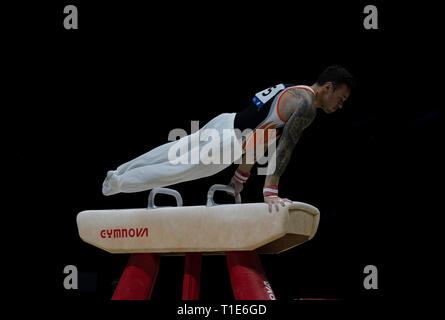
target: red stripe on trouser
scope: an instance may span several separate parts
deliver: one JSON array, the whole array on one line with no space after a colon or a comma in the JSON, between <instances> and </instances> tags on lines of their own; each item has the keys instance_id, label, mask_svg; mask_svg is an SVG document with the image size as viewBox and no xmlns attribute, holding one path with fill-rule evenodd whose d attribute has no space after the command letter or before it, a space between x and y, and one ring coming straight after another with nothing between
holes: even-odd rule
<instances>
[{"instance_id":1,"label":"red stripe on trouser","mask_svg":"<svg viewBox=\"0 0 445 320\"><path fill-rule=\"evenodd\" d=\"M187 253L185 257L184 277L183 282L183 289L182 300L199 300L200 288L201 267L202 263L202 253Z\"/></svg>"},{"instance_id":2,"label":"red stripe on trouser","mask_svg":"<svg viewBox=\"0 0 445 320\"><path fill-rule=\"evenodd\" d=\"M275 300L275 296L266 277L266 276L257 253L253 251L244 251L240 252L226 252L226 258L228 267L234 296L236 300Z\"/></svg>"},{"instance_id":3,"label":"red stripe on trouser","mask_svg":"<svg viewBox=\"0 0 445 320\"><path fill-rule=\"evenodd\" d=\"M131 255L128 263L121 277L112 297L112 300L148 300L150 299L159 269L160 261L160 255L155 253L136 253Z\"/></svg>"}]
</instances>

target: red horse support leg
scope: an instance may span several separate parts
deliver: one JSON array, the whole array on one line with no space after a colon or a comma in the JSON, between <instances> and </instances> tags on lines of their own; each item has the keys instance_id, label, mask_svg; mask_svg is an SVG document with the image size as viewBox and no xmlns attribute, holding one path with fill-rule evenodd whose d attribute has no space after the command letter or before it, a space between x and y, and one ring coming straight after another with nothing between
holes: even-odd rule
<instances>
[{"instance_id":1,"label":"red horse support leg","mask_svg":"<svg viewBox=\"0 0 445 320\"><path fill-rule=\"evenodd\" d=\"M159 269L161 255L154 253L136 253L131 255L128 263L120 279L112 298L112 300L148 300L150 299Z\"/></svg>"},{"instance_id":2,"label":"red horse support leg","mask_svg":"<svg viewBox=\"0 0 445 320\"><path fill-rule=\"evenodd\" d=\"M252 251L240 251L238 252L227 252L226 257L234 296L236 300L276 300L275 296L266 277L266 276L257 253Z\"/></svg>"},{"instance_id":3,"label":"red horse support leg","mask_svg":"<svg viewBox=\"0 0 445 320\"><path fill-rule=\"evenodd\" d=\"M202 259L202 253L187 253L185 259L185 263L183 285L183 291L182 300L199 300L200 288L201 267Z\"/></svg>"}]
</instances>

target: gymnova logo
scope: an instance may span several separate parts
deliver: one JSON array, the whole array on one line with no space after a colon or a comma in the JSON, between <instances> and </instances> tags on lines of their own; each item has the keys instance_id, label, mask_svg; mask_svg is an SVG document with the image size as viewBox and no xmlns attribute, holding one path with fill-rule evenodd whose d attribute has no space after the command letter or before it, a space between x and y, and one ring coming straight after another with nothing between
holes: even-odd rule
<instances>
[{"instance_id":1,"label":"gymnova logo","mask_svg":"<svg viewBox=\"0 0 445 320\"><path fill-rule=\"evenodd\" d=\"M276 133L276 129L258 129L254 131L251 129L246 129L242 131L238 129L226 129L204 128L197 131L196 123L199 121L192 121L192 134L188 135L184 129L176 128L170 131L168 137L169 142L168 157L169 162L174 165L202 164L207 165L229 165L233 163L238 164L242 163L251 164L257 163L260 165L268 164L268 168L258 168L258 174L270 174L267 172L274 172L275 168Z\"/></svg>"},{"instance_id":2,"label":"gymnova logo","mask_svg":"<svg viewBox=\"0 0 445 320\"><path fill-rule=\"evenodd\" d=\"M148 237L148 228L146 227L144 228L133 228L111 229L104 229L100 230L100 237L105 239L106 238L133 238Z\"/></svg>"}]
</instances>

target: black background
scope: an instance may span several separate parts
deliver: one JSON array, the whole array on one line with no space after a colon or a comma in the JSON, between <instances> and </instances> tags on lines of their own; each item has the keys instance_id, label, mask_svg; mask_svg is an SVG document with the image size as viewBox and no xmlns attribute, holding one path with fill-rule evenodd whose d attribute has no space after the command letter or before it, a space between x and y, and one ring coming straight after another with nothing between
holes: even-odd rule
<instances>
[{"instance_id":1,"label":"black background","mask_svg":"<svg viewBox=\"0 0 445 320\"><path fill-rule=\"evenodd\" d=\"M183 128L190 133L190 120L200 120L200 127L221 112L237 112L246 107L255 92L279 83L313 84L319 74L330 64L341 64L354 75L358 85L342 110L330 115L319 112L315 121L305 132L280 183L280 196L315 205L322 212L319 228L314 239L288 252L274 256L261 256L262 263L277 299L291 303L299 298L337 298L346 301L381 301L407 294L403 285L417 281L406 277L407 268L415 271L429 233L420 226L424 221L422 200L432 198L431 187L436 173L438 141L440 105L426 103L423 98L432 88L415 74L424 68L425 60L419 59L414 50L429 41L413 21L416 9L374 2L379 11L379 30L365 30L363 24L365 3L280 2L243 4L226 2L143 4L134 2L62 1L46 9L47 25L28 29L25 47L9 82L27 90L17 90L13 115L21 125L16 129L12 160L19 169L18 189L31 183L35 202L20 199L19 207L34 206L29 212L38 230L37 242L44 238L44 248L33 246L24 251L32 254L32 261L50 273L41 280L55 302L67 303L108 301L130 255L112 255L81 241L77 233L76 214L87 209L146 207L148 192L102 196L101 187L106 172L165 142L170 129ZM214 302L233 300L225 257L204 257L201 284L201 300ZM162 259L160 271L152 297L153 301L181 301L184 257L167 257ZM212 177L171 186L180 192L186 205L204 205L208 188L215 183L227 183L235 170L233 166ZM262 202L263 176L252 175L242 194L243 202ZM63 267L75 264L81 274L79 291L63 289ZM66 4L76 4L79 11L79 30L65 30L63 9ZM371 264L379 268L379 290L365 290L363 268ZM232 201L221 196L220 201Z\"/></svg>"}]
</instances>

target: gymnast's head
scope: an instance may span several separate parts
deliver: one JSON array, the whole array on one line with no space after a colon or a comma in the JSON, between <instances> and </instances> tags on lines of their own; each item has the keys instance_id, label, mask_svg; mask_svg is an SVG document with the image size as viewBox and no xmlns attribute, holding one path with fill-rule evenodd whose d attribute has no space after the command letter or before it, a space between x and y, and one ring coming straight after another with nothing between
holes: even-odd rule
<instances>
[{"instance_id":1,"label":"gymnast's head","mask_svg":"<svg viewBox=\"0 0 445 320\"><path fill-rule=\"evenodd\" d=\"M332 113L343 107L343 103L347 100L352 90L355 86L355 82L353 76L344 68L338 65L331 65L320 74L315 84L312 86L316 92L316 96L315 100L317 107L322 109L327 113Z\"/></svg>"}]
</instances>

